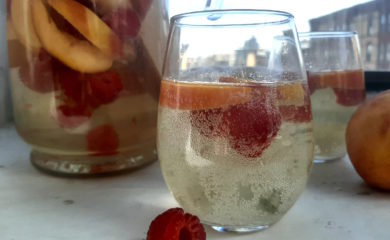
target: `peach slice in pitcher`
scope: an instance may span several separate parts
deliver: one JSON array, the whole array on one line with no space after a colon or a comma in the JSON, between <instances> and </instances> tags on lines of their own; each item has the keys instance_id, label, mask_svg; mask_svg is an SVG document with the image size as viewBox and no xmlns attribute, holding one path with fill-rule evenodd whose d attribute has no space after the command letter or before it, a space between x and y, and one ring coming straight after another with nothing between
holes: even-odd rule
<instances>
[{"instance_id":1,"label":"peach slice in pitcher","mask_svg":"<svg viewBox=\"0 0 390 240\"><path fill-rule=\"evenodd\" d=\"M32 0L32 9L34 24L36 32L44 47L49 53L71 68L77 71L87 73L92 73L101 72L109 69L112 65L113 59L109 56L98 49L87 41L78 39L65 32L61 31L56 25L44 3L42 0Z\"/></svg>"},{"instance_id":2,"label":"peach slice in pitcher","mask_svg":"<svg viewBox=\"0 0 390 240\"><path fill-rule=\"evenodd\" d=\"M76 29L90 42L105 54L111 57L113 57L121 55L123 50L123 45L121 41L118 37L105 22L98 17L95 13L83 5L73 0L48 0L48 4L73 26Z\"/></svg>"}]
</instances>

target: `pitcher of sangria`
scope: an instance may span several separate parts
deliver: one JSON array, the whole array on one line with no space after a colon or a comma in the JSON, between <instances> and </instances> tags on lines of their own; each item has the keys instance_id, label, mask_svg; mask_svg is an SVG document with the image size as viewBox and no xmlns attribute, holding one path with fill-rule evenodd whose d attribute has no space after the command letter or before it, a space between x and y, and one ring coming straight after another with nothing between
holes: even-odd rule
<instances>
[{"instance_id":1,"label":"pitcher of sangria","mask_svg":"<svg viewBox=\"0 0 390 240\"><path fill-rule=\"evenodd\" d=\"M132 169L156 160L155 144L157 105L161 78L162 58L165 48L168 31L167 3L163 0L7 0L7 35L9 55L9 66L15 123L18 133L32 148L30 157L33 164L39 168L50 172L74 175L87 175L113 172Z\"/></svg>"}]
</instances>

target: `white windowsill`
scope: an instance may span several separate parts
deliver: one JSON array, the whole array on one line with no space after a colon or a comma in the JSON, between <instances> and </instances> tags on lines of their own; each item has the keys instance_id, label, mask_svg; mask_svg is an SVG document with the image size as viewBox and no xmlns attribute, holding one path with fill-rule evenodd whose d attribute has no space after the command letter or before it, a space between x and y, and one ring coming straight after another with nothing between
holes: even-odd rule
<instances>
[{"instance_id":1,"label":"white windowsill","mask_svg":"<svg viewBox=\"0 0 390 240\"><path fill-rule=\"evenodd\" d=\"M159 169L158 162L128 174L112 177L85 179L75 179L54 177L37 171L29 162L29 148L18 136L13 126L9 125L0 129L0 238L6 240L14 239L23 240L39 239L44 240L60 239L83 240L140 240L145 238L151 220L161 212L177 205L166 187ZM390 195L376 191L367 187L355 172L347 158L336 162L314 166L308 187L295 205L277 224L262 232L242 235L218 233L207 227L207 239L232 239L243 240L292 239L309 240L330 239L336 240L361 239L390 239L389 223L390 219Z\"/></svg>"}]
</instances>

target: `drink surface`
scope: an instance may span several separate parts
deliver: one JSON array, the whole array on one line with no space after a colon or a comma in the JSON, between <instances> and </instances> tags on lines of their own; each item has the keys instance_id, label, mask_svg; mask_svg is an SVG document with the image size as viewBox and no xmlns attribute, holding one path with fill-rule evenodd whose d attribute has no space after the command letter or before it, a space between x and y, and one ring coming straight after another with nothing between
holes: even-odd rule
<instances>
[{"instance_id":1,"label":"drink surface","mask_svg":"<svg viewBox=\"0 0 390 240\"><path fill-rule=\"evenodd\" d=\"M313 116L313 124L315 148L315 159L332 159L344 156L346 154L345 139L345 132L349 119L360 103L364 102L365 96L364 74L362 70L357 70L353 71L328 72L318 73L308 72L309 89L310 87Z\"/></svg>"},{"instance_id":2,"label":"drink surface","mask_svg":"<svg viewBox=\"0 0 390 240\"><path fill-rule=\"evenodd\" d=\"M61 165L61 158L71 159L71 165L77 159L83 166L82 173L94 173L113 171L116 167L124 169L130 166L118 159L141 158L145 163L154 159L158 97L161 78L160 69L162 52L155 50L165 43L164 35L154 29L157 23L162 29L164 22L163 16L165 9L158 0L154 1L133 0L129 1L73 0L7 0L7 33L9 53L9 60L15 121L19 134L32 146L34 151L46 156L51 160L58 159L57 163ZM51 169L65 172L80 171L68 169ZM93 168L93 164L101 166Z\"/></svg>"},{"instance_id":3,"label":"drink surface","mask_svg":"<svg viewBox=\"0 0 390 240\"><path fill-rule=\"evenodd\" d=\"M276 83L262 84L225 78L225 83L212 84L175 82L168 80L162 80L158 120L158 153L164 177L176 200L188 211L198 215L203 222L214 225L242 227L266 225L274 223L291 207L305 187L313 156L311 114L306 85L300 82L292 83Z\"/></svg>"}]
</instances>

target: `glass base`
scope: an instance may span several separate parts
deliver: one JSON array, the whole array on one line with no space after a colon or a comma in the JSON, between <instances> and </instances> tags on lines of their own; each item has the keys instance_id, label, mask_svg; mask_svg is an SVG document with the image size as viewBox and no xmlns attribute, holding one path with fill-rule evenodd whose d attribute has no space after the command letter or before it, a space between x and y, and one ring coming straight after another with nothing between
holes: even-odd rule
<instances>
[{"instance_id":1,"label":"glass base","mask_svg":"<svg viewBox=\"0 0 390 240\"><path fill-rule=\"evenodd\" d=\"M333 162L341 159L346 156L345 152L344 154L332 156L314 156L314 160L312 161L316 164L319 164Z\"/></svg>"},{"instance_id":2,"label":"glass base","mask_svg":"<svg viewBox=\"0 0 390 240\"><path fill-rule=\"evenodd\" d=\"M106 174L114 174L137 169L141 167L157 160L157 154L155 150L152 150L147 153L137 154L133 152L127 152L109 156L85 156L63 155L59 155L41 152L36 150L32 150L30 156L31 163L40 170L52 174L64 176L92 176Z\"/></svg>"},{"instance_id":3,"label":"glass base","mask_svg":"<svg viewBox=\"0 0 390 240\"><path fill-rule=\"evenodd\" d=\"M211 227L215 230L219 232L231 232L244 233L248 233L252 232L261 231L266 229L269 228L270 225L256 226L249 227L245 227L237 226L239 227L231 226L220 226L212 225Z\"/></svg>"}]
</instances>

